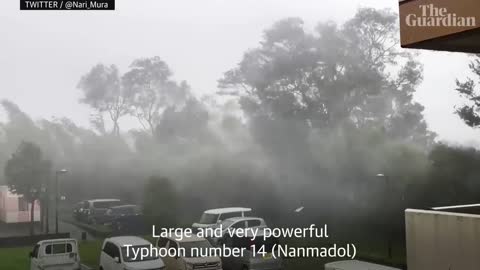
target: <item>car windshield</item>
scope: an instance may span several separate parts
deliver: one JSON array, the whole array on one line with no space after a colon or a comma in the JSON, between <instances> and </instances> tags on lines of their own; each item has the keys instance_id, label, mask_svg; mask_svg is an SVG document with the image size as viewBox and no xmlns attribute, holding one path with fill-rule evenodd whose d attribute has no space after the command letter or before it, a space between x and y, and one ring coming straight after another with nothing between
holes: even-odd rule
<instances>
[{"instance_id":1,"label":"car windshield","mask_svg":"<svg viewBox=\"0 0 480 270\"><path fill-rule=\"evenodd\" d=\"M97 202L93 202L93 207L96 208L108 208L120 205L121 203L118 201L101 201Z\"/></svg>"},{"instance_id":2,"label":"car windshield","mask_svg":"<svg viewBox=\"0 0 480 270\"><path fill-rule=\"evenodd\" d=\"M201 218L200 221L201 224L214 224L216 223L218 219L218 215L216 214L212 214L204 213Z\"/></svg>"},{"instance_id":3,"label":"car windshield","mask_svg":"<svg viewBox=\"0 0 480 270\"><path fill-rule=\"evenodd\" d=\"M130 246L127 254L127 247L123 247L121 248L122 252L122 256L124 261L127 262L132 262L149 261L157 259L157 257L153 256L141 257L139 254L135 259L133 250L138 251L138 249L142 248L146 248L150 249L150 246L148 245L139 245L135 246Z\"/></svg>"},{"instance_id":4,"label":"car windshield","mask_svg":"<svg viewBox=\"0 0 480 270\"><path fill-rule=\"evenodd\" d=\"M198 255L207 254L208 254L208 249L212 247L210 243L206 240L201 241L189 242L180 243L180 247L185 249L185 257L198 257ZM193 251L194 247L195 249L194 253Z\"/></svg>"}]
</instances>

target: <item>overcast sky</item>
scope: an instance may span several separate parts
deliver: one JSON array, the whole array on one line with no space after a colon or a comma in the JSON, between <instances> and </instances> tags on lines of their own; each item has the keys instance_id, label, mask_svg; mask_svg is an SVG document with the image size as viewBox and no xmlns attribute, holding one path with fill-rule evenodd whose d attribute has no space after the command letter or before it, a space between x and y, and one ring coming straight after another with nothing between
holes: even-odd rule
<instances>
[{"instance_id":1,"label":"overcast sky","mask_svg":"<svg viewBox=\"0 0 480 270\"><path fill-rule=\"evenodd\" d=\"M16 103L26 112L35 118L68 117L83 126L88 126L90 109L78 102L80 94L76 86L81 76L97 63L117 64L123 72L133 59L141 57L159 56L169 64L177 79L186 79L198 94L207 94L216 92L216 82L223 72L235 66L247 49L257 46L263 31L279 19L293 16L302 18L310 28L320 21L330 20L342 22L351 17L359 7L389 8L398 12L398 0L188 0L116 0L116 11L20 11L18 0L1 0L0 8L0 99L6 98ZM455 78L466 76L468 59L466 55L438 52L422 52L420 58L425 66L425 79L415 98L426 107L425 114L429 127L440 135L440 139L459 144L480 145L480 133L464 125L453 113L455 104L459 104L459 98L453 90Z\"/></svg>"}]
</instances>

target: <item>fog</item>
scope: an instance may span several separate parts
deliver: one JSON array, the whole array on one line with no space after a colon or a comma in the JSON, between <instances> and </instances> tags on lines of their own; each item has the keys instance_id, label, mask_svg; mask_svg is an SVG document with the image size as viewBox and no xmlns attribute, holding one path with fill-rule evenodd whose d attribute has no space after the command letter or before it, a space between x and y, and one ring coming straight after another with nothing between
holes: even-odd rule
<instances>
[{"instance_id":1,"label":"fog","mask_svg":"<svg viewBox=\"0 0 480 270\"><path fill-rule=\"evenodd\" d=\"M409 51L391 45L398 41L396 1L345 1L326 3L318 1L246 1L231 3L219 1L184 1L166 4L155 1L118 1L116 12L41 12L20 12L10 3L2 3L0 26L6 40L0 47L2 83L0 91L3 113L0 128L0 182L7 183L3 168L22 141L34 142L42 149L45 158L53 162L52 171L67 167L69 173L61 178L61 189L69 203L91 198L118 197L125 201L145 205L145 194L158 190L158 214L176 210L178 224L192 222L204 209L228 206L251 206L260 214L277 224L286 225L297 222L328 221L346 224L352 219L367 223L382 219L401 224L403 207L445 203L439 196L424 197L422 192L433 188L448 189L448 185L437 185L434 150L444 146L436 143L446 140L448 144L477 145L478 133L466 126L454 112L461 100L455 92L455 78L461 78L468 69L468 59L460 55ZM157 190L148 185L151 177L167 178ZM288 219L300 207L306 207L299 219ZM370 31L383 38L384 43L363 34ZM144 128L145 121L153 123L152 128ZM170 71L163 74L163 61ZM383 204L387 198L392 202L387 207ZM473 184L460 182L460 188ZM370 220L380 213L381 219ZM459 195L451 201L463 200ZM441 68L448 62L449 69Z\"/></svg>"}]
</instances>

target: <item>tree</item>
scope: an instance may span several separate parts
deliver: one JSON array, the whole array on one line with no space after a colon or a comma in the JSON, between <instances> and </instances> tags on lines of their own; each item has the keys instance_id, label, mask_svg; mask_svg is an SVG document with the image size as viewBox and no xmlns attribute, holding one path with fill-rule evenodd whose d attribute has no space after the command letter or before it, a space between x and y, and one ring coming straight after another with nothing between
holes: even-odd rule
<instances>
[{"instance_id":1,"label":"tree","mask_svg":"<svg viewBox=\"0 0 480 270\"><path fill-rule=\"evenodd\" d=\"M480 92L474 79L468 78L463 83L457 79L456 82L457 87L455 90L467 101L464 105L459 108L457 108L456 112L467 125L471 127L476 127L480 126ZM477 55L474 60L470 61L469 68L474 75L480 79L480 56Z\"/></svg>"},{"instance_id":2,"label":"tree","mask_svg":"<svg viewBox=\"0 0 480 270\"><path fill-rule=\"evenodd\" d=\"M173 185L168 178L155 176L151 176L148 180L145 186L143 200L143 212L150 223L167 227L176 225L177 206L178 202L177 193Z\"/></svg>"},{"instance_id":3,"label":"tree","mask_svg":"<svg viewBox=\"0 0 480 270\"><path fill-rule=\"evenodd\" d=\"M222 93L238 96L243 109L249 118L298 120L313 128L335 127L347 123L357 126L371 126L381 129L393 136L397 135L398 124L406 131L402 138L410 140L419 136L431 142L433 135L428 132L422 115L423 107L414 101L412 95L422 78L422 66L414 60L413 54L398 50L397 26L396 15L386 10L363 8L351 19L341 26L331 23L320 23L316 29L316 33L309 33L304 30L303 21L297 18L290 18L278 22L265 32L259 47L247 52L237 67L227 72L219 82Z\"/></svg>"},{"instance_id":4,"label":"tree","mask_svg":"<svg viewBox=\"0 0 480 270\"><path fill-rule=\"evenodd\" d=\"M88 73L81 78L78 86L83 92L83 97L81 101L96 110L96 114L92 120L92 122L99 131L104 131L104 124L103 120L104 114L108 115L113 124L112 134L119 136L120 132L119 119L123 116L129 113L130 106L128 101L129 97L126 92L121 83L118 70L116 66L112 65L108 67L101 64L98 64L91 69Z\"/></svg>"},{"instance_id":5,"label":"tree","mask_svg":"<svg viewBox=\"0 0 480 270\"><path fill-rule=\"evenodd\" d=\"M208 122L210 118L208 111L202 102L194 98L190 98L186 102L185 106L180 110L178 112L174 106L168 107L164 112L156 130L156 138L160 141L165 141L169 142L176 141L191 141L202 142L204 143L209 140L213 140L214 136L208 128Z\"/></svg>"},{"instance_id":6,"label":"tree","mask_svg":"<svg viewBox=\"0 0 480 270\"><path fill-rule=\"evenodd\" d=\"M189 85L184 81L178 84L172 79L172 72L166 63L157 56L156 57L137 59L130 66L130 70L122 76L122 81L131 98L132 113L139 121L143 128L153 136L157 125L160 121L162 113L167 106L180 105L184 103L189 94Z\"/></svg>"},{"instance_id":7,"label":"tree","mask_svg":"<svg viewBox=\"0 0 480 270\"><path fill-rule=\"evenodd\" d=\"M5 175L7 180L7 184L11 192L21 195L29 202L31 207L30 212L30 234L34 235L34 218L35 202L40 198L40 194L42 189L46 183L51 171L51 162L43 158L41 149L33 143L29 142L23 142L19 145L17 150L7 162L5 168Z\"/></svg>"}]
</instances>

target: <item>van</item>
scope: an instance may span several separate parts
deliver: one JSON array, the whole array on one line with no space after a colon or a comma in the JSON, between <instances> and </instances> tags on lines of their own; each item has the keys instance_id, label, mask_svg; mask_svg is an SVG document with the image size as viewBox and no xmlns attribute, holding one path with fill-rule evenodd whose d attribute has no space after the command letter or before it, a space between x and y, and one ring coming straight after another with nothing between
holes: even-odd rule
<instances>
[{"instance_id":1,"label":"van","mask_svg":"<svg viewBox=\"0 0 480 270\"><path fill-rule=\"evenodd\" d=\"M81 268L80 258L78 250L78 242L74 239L54 239L50 240L44 240L37 243L31 253L30 251L30 270L80 270Z\"/></svg>"},{"instance_id":2,"label":"van","mask_svg":"<svg viewBox=\"0 0 480 270\"><path fill-rule=\"evenodd\" d=\"M151 243L142 238L134 236L123 236L119 237L114 237L105 239L102 246L102 250L100 256L100 264L99 269L102 270L165 270L165 265L162 259L152 254L139 258L135 258L133 250L137 250L143 248L148 248L152 247ZM131 250L126 250L128 246Z\"/></svg>"},{"instance_id":3,"label":"van","mask_svg":"<svg viewBox=\"0 0 480 270\"><path fill-rule=\"evenodd\" d=\"M235 207L231 207L227 208L222 208L206 210L202 215L198 223L194 223L191 227L197 230L214 226L226 219L236 217L244 217L253 210L251 208Z\"/></svg>"},{"instance_id":4,"label":"van","mask_svg":"<svg viewBox=\"0 0 480 270\"><path fill-rule=\"evenodd\" d=\"M181 254L176 256L167 256L163 258L166 265L166 270L187 270L191 269L214 270L222 270L222 263L220 257L201 257L193 251L194 249L199 250L205 250L213 248L207 239L195 236L185 236L185 235L180 238L174 236L166 237L161 237L157 239L156 248L162 248L169 249L173 248L177 250L185 249L185 254ZM208 252L204 251L204 255Z\"/></svg>"},{"instance_id":5,"label":"van","mask_svg":"<svg viewBox=\"0 0 480 270\"><path fill-rule=\"evenodd\" d=\"M278 256L274 256L273 251L274 246L279 244L279 239L275 237L264 237L265 233L265 229L260 229L255 240L251 240L253 236L250 232L244 237L240 237L236 235L232 235L226 234L218 241L217 246L225 245L226 248L233 249L245 249L240 256L234 256L222 257L223 270L256 270L260 269L277 270L283 269L283 259ZM252 250L254 246L259 251L262 246L262 254L254 254Z\"/></svg>"}]
</instances>

